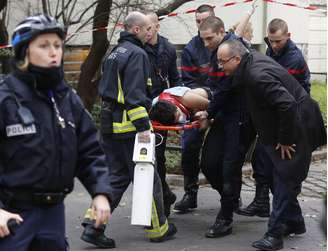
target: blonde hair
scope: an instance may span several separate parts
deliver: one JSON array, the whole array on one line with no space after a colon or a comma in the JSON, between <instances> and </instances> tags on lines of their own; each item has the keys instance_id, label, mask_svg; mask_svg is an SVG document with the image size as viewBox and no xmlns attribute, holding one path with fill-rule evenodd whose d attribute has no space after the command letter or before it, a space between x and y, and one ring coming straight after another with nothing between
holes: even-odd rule
<instances>
[{"instance_id":1,"label":"blonde hair","mask_svg":"<svg viewBox=\"0 0 328 251\"><path fill-rule=\"evenodd\" d=\"M26 54L23 61L18 61L17 64L16 63L18 69L22 71L27 71L27 70L29 63L28 55Z\"/></svg>"}]
</instances>

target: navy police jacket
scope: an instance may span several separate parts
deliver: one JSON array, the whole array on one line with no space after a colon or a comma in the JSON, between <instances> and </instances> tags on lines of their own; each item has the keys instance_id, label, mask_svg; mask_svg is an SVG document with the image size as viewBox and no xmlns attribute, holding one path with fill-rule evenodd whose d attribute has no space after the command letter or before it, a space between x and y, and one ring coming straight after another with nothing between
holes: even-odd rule
<instances>
[{"instance_id":1,"label":"navy police jacket","mask_svg":"<svg viewBox=\"0 0 328 251\"><path fill-rule=\"evenodd\" d=\"M267 38L265 38L265 42L267 43L268 47L266 51L266 55L272 58L282 66L292 75L296 78L296 79L307 92L310 93L310 86L311 88L310 79L310 73L309 69L300 49L297 47L293 41L289 39L284 47L278 55L274 53Z\"/></svg>"},{"instance_id":2,"label":"navy police jacket","mask_svg":"<svg viewBox=\"0 0 328 251\"><path fill-rule=\"evenodd\" d=\"M143 48L143 44L131 33L124 31L120 33L118 44L104 60L102 67L103 74L99 84L99 93L103 101L103 105L101 109L101 129L103 134L112 134L113 137L118 138L134 137L137 132L145 131L150 129L150 122L147 111L150 109L151 105L150 91L151 87L151 81L149 74L150 65L147 54ZM112 123L106 128L106 126L107 123Z\"/></svg>"},{"instance_id":3,"label":"navy police jacket","mask_svg":"<svg viewBox=\"0 0 328 251\"><path fill-rule=\"evenodd\" d=\"M158 35L158 41L156 45L146 44L145 49L149 57L151 68L150 74L152 83L151 92L151 97L154 98L158 96L165 89L177 86L180 84L180 80L176 62L177 58L175 47L165 37Z\"/></svg>"},{"instance_id":4,"label":"navy police jacket","mask_svg":"<svg viewBox=\"0 0 328 251\"><path fill-rule=\"evenodd\" d=\"M195 88L199 87L206 86L208 75L209 70L211 53L204 45L204 44L198 33L198 36L193 37L191 41L186 45L182 52L181 57L181 77L183 85L191 88Z\"/></svg>"},{"instance_id":5,"label":"navy police jacket","mask_svg":"<svg viewBox=\"0 0 328 251\"><path fill-rule=\"evenodd\" d=\"M99 194L108 194L109 187L108 176L108 169L105 163L105 158L96 136L97 131L89 114L85 109L80 99L71 88L63 82L56 87L53 94L59 114L64 120L62 126L58 123L58 117L53 104L47 94L37 90L34 86L34 80L31 74L14 72L6 77L0 85L0 189L25 189L37 192L55 192L68 193L73 190L74 177L78 177L81 182L92 196ZM24 127L18 115L18 103L29 109L34 118L34 123ZM0 209L4 205L0 199ZM20 101L17 103L15 97Z\"/></svg>"}]
</instances>

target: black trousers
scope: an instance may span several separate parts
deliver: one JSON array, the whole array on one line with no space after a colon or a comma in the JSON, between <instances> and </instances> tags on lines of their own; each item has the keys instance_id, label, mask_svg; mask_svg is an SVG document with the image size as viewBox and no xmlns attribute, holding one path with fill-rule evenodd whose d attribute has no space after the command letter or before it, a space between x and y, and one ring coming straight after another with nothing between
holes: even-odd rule
<instances>
[{"instance_id":1,"label":"black trousers","mask_svg":"<svg viewBox=\"0 0 328 251\"><path fill-rule=\"evenodd\" d=\"M133 183L135 163L132 161L135 137L120 139L115 138L110 134L104 134L102 137L102 146L104 150L109 169L110 195L111 200L110 203L112 213L116 209L124 193L132 181ZM168 227L168 223L164 212L162 188L159 176L155 168L154 176L153 193L152 218L152 225L151 229L145 229L149 238L154 238L163 236L167 231ZM94 218L87 213L82 224L85 225L93 225ZM105 230L105 225L103 225L101 229Z\"/></svg>"},{"instance_id":2,"label":"black trousers","mask_svg":"<svg viewBox=\"0 0 328 251\"><path fill-rule=\"evenodd\" d=\"M166 160L165 153L167 137L167 131L156 131L156 147L155 152L157 171L161 181L163 193L164 201L170 192L170 189L166 181L166 163L165 165Z\"/></svg>"},{"instance_id":3,"label":"black trousers","mask_svg":"<svg viewBox=\"0 0 328 251\"><path fill-rule=\"evenodd\" d=\"M258 140L254 151L251 163L252 163L253 173L253 178L255 179L256 183L256 184L260 184L262 185L267 184L269 185L271 181L270 178L269 178L273 168L273 165L271 160L267 153L263 144Z\"/></svg>"},{"instance_id":4,"label":"black trousers","mask_svg":"<svg viewBox=\"0 0 328 251\"><path fill-rule=\"evenodd\" d=\"M185 181L184 183L185 185L184 189L187 192L191 190L198 190L198 178L200 170L199 160L200 156L200 152L202 145L204 137L204 133L198 129L191 129L189 130L185 130L182 135L181 142L182 147L181 160L181 165Z\"/></svg>"},{"instance_id":5,"label":"black trousers","mask_svg":"<svg viewBox=\"0 0 328 251\"><path fill-rule=\"evenodd\" d=\"M25 221L17 227L14 235L12 234L4 238L0 238L0 250L7 251L19 251L23 250L34 251L44 250L55 251L66 251L69 249L65 234L65 208L63 202L55 205L37 206L24 202L14 203L14 205L5 206L5 208L8 212L20 214Z\"/></svg>"},{"instance_id":6,"label":"black trousers","mask_svg":"<svg viewBox=\"0 0 328 251\"><path fill-rule=\"evenodd\" d=\"M286 182L278 174L274 168L273 171L273 192L272 211L269 219L268 226L267 235L279 238L283 237L282 227L282 223L288 222L289 223L295 223L304 222L304 219L302 215L302 211L298 202L297 197L301 190L301 183L293 183L289 182L287 186Z\"/></svg>"},{"instance_id":7,"label":"black trousers","mask_svg":"<svg viewBox=\"0 0 328 251\"><path fill-rule=\"evenodd\" d=\"M233 203L236 198L235 194L240 192L236 191L237 186L235 185L240 181L241 173L241 167L244 161L246 150L244 134L246 131L248 125L244 124L240 124L238 119L233 119L231 120L227 120L223 122L214 122L209 131L205 139L202 151L201 168L205 176L213 188L218 191L221 197L221 209L219 217L223 218L228 221L232 221L233 215Z\"/></svg>"}]
</instances>

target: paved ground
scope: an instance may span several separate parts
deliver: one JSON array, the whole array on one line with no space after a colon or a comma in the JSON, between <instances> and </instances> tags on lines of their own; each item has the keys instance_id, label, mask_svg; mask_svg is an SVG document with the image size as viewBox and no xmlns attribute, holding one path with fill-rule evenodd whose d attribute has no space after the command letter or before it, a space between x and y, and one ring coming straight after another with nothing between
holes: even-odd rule
<instances>
[{"instance_id":1,"label":"paved ground","mask_svg":"<svg viewBox=\"0 0 328 251\"><path fill-rule=\"evenodd\" d=\"M204 234L208 226L212 224L218 211L219 205L219 197L217 193L209 187L205 185L200 188L199 195L199 204L197 210L190 214L182 215L172 214L170 221L175 223L178 228L178 232L175 239L162 243L156 244L148 242L144 235L142 226L130 226L131 204L131 186L127 191L120 204L110 221L110 226L106 233L116 240L117 246L116 250L148 250L165 251L169 250L192 251L197 250L252 251L251 243L261 237L266 229L267 219L255 217L246 217L235 215L234 223L233 234L224 238L212 239L205 238ZM326 237L323 236L319 227L322 209L321 193L326 190L326 161L315 162L311 167L308 180L304 184L303 191L299 198L303 211L307 227L307 232L304 236L290 237L285 239L285 247L283 250L312 251L320 251L327 250L326 245ZM84 210L88 207L90 200L84 188L77 182L75 192L70 195L66 201L67 229L67 233L72 251L91 250L94 248L79 239L82 229L80 225ZM243 201L246 206L253 198L254 194L254 184L250 177L245 176L242 194ZM172 188L180 199L183 194L183 190L181 186L176 186Z\"/></svg>"},{"instance_id":2,"label":"paved ground","mask_svg":"<svg viewBox=\"0 0 328 251\"><path fill-rule=\"evenodd\" d=\"M327 169L323 168L326 164L326 160L321 160L323 161L317 161L312 163L307 179L303 182L301 196L304 196L316 198L322 198L322 197L324 193L327 189ZM244 190L255 191L254 181L252 177L248 174L244 174L243 176Z\"/></svg>"}]
</instances>

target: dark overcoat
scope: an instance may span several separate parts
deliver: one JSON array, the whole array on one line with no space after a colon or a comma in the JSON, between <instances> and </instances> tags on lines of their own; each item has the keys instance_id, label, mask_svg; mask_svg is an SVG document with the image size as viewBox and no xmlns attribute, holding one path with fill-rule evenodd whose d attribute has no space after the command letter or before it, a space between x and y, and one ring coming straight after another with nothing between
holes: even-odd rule
<instances>
[{"instance_id":1,"label":"dark overcoat","mask_svg":"<svg viewBox=\"0 0 328 251\"><path fill-rule=\"evenodd\" d=\"M256 51L252 51L243 57L234 75L234 84L241 84L242 93L246 94L247 105L255 128L259 136L260 141L266 146L266 149L271 158L278 173L285 182L292 184L299 183L306 178L310 164L312 152L318 147L326 144L326 131L320 110L318 105L306 92L293 76L288 73L289 72L272 59ZM296 144L296 153L293 153L291 161L288 159L282 160L280 154L280 150L274 150L278 143L285 145L289 145Z\"/></svg>"}]
</instances>

